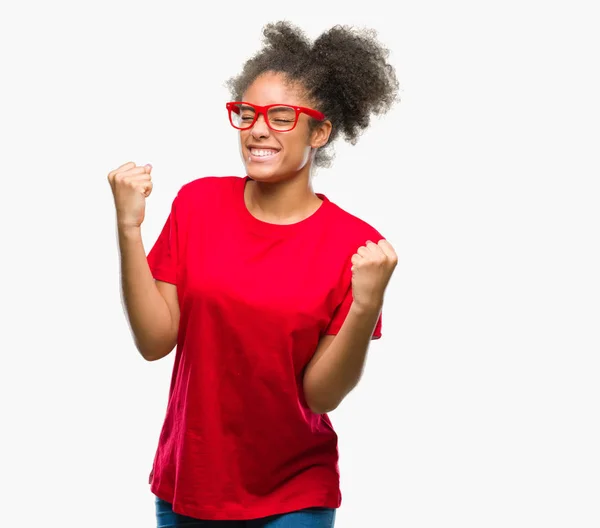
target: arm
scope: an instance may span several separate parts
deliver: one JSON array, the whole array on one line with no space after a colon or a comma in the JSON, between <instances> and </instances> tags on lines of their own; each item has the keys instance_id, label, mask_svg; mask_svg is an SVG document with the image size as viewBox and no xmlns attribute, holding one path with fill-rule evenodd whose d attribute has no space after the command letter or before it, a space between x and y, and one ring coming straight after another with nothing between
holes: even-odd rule
<instances>
[{"instance_id":1,"label":"arm","mask_svg":"<svg viewBox=\"0 0 600 528\"><path fill-rule=\"evenodd\" d=\"M149 361L160 359L170 353L176 344L179 322L179 309L176 286L165 282L155 281L151 273L143 245L140 228L118 228L121 270L122 298L130 327L136 346L143 358Z\"/></svg>"},{"instance_id":2,"label":"arm","mask_svg":"<svg viewBox=\"0 0 600 528\"><path fill-rule=\"evenodd\" d=\"M351 390L357 385L362 374L367 352L373 332L382 308L382 302L368 307L359 306L354 301L337 335L326 335L322 337L315 353L304 372L303 385L306 401L313 412L321 414L334 410Z\"/></svg>"}]
</instances>

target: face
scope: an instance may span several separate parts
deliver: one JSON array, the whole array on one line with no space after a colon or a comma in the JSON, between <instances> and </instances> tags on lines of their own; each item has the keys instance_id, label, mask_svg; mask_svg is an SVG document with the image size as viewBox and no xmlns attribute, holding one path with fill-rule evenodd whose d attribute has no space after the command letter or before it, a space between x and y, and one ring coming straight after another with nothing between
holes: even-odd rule
<instances>
[{"instance_id":1,"label":"face","mask_svg":"<svg viewBox=\"0 0 600 528\"><path fill-rule=\"evenodd\" d=\"M309 169L308 162L312 160L312 149L326 144L331 128L330 121L325 121L310 134L308 125L310 118L307 114L300 113L295 129L285 132L280 132L270 129L265 122L264 116L260 114L252 128L240 131L240 152L248 174L255 180L281 181ZM266 105L280 103L314 108L311 102L303 99L298 91L291 86L285 84L282 75L268 72L258 77L249 87L243 95L243 101L259 105ZM253 148L277 151L268 156L258 156L265 153L254 153Z\"/></svg>"}]
</instances>

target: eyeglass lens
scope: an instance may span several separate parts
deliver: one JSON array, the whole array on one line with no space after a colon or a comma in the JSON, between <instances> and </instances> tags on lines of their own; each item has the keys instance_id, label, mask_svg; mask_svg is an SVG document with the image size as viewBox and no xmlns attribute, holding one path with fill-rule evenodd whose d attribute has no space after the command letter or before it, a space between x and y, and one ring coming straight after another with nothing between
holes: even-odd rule
<instances>
[{"instance_id":1,"label":"eyeglass lens","mask_svg":"<svg viewBox=\"0 0 600 528\"><path fill-rule=\"evenodd\" d=\"M283 105L270 108L267 112L269 123L273 129L285 131L293 128L296 118L296 112L294 108ZM242 128L250 128L254 120L256 112L255 108L249 105L243 104L235 104L230 110L231 119L235 126Z\"/></svg>"}]
</instances>

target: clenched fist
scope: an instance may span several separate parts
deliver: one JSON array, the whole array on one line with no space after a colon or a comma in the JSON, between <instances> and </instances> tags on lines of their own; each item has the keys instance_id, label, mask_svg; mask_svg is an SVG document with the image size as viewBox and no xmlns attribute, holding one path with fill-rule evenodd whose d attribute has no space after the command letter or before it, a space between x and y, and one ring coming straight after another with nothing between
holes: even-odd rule
<instances>
[{"instance_id":1,"label":"clenched fist","mask_svg":"<svg viewBox=\"0 0 600 528\"><path fill-rule=\"evenodd\" d=\"M119 228L139 228L144 220L145 214L145 202L152 190L151 173L152 166L148 164L144 166L136 166L134 162L129 162L108 173L108 179L113 193L117 217L117 223Z\"/></svg>"},{"instance_id":2,"label":"clenched fist","mask_svg":"<svg viewBox=\"0 0 600 528\"><path fill-rule=\"evenodd\" d=\"M386 239L382 239L376 244L369 239L364 246L359 247L356 253L351 258L352 284L353 302L360 306L367 308L381 306L387 285L398 262L398 258L393 247Z\"/></svg>"}]
</instances>

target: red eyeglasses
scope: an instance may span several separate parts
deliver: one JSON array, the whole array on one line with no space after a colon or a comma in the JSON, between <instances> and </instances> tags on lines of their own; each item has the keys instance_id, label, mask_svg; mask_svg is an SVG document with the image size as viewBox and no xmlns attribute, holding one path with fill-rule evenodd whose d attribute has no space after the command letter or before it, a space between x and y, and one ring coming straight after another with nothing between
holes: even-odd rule
<instances>
[{"instance_id":1,"label":"red eyeglasses","mask_svg":"<svg viewBox=\"0 0 600 528\"><path fill-rule=\"evenodd\" d=\"M225 104L228 112L231 125L235 128L241 130L245 130L249 129L254 125L260 114L262 114L268 127L273 130L279 132L284 132L293 130L297 124L300 113L304 113L315 119L321 121L325 119L325 115L319 111L310 108L298 106L279 104L274 104L263 106L256 105L246 102L229 102Z\"/></svg>"}]
</instances>

